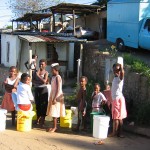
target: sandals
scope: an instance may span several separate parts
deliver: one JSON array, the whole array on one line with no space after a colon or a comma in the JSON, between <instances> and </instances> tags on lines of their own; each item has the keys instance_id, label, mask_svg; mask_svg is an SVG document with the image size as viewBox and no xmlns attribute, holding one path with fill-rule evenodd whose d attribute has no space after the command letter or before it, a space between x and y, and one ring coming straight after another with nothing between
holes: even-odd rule
<instances>
[{"instance_id":1,"label":"sandals","mask_svg":"<svg viewBox=\"0 0 150 150\"><path fill-rule=\"evenodd\" d=\"M104 143L104 141L100 140L100 141L93 143L96 145L103 145Z\"/></svg>"}]
</instances>

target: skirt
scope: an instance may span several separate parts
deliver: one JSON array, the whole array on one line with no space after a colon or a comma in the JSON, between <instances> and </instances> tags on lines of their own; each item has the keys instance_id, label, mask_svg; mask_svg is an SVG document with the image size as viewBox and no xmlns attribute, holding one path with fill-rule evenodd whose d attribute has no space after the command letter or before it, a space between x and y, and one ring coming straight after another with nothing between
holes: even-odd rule
<instances>
[{"instance_id":1,"label":"skirt","mask_svg":"<svg viewBox=\"0 0 150 150\"><path fill-rule=\"evenodd\" d=\"M6 109L8 111L14 111L15 109L14 102L13 104L12 97L12 93L9 93L5 92L3 100L1 106L2 109Z\"/></svg>"},{"instance_id":2,"label":"skirt","mask_svg":"<svg viewBox=\"0 0 150 150\"><path fill-rule=\"evenodd\" d=\"M120 120L126 118L127 116L126 106L124 97L123 96L119 98L116 98L116 99L112 101L112 119L119 119Z\"/></svg>"}]
</instances>

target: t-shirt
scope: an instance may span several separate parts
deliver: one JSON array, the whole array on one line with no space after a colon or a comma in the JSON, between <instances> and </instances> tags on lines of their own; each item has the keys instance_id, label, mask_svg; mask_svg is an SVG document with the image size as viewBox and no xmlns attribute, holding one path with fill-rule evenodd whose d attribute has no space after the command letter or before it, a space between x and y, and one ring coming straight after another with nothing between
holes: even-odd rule
<instances>
[{"instance_id":1,"label":"t-shirt","mask_svg":"<svg viewBox=\"0 0 150 150\"><path fill-rule=\"evenodd\" d=\"M114 100L118 97L122 97L123 93L122 95L123 84L123 80L119 80L121 79L118 77L114 77L113 81L112 82L112 89L111 87L112 95L112 99Z\"/></svg>"},{"instance_id":2,"label":"t-shirt","mask_svg":"<svg viewBox=\"0 0 150 150\"><path fill-rule=\"evenodd\" d=\"M106 99L104 95L100 92L94 96L92 102L92 108L100 108L101 103L103 100L106 101ZM92 95L93 97L94 93L94 91Z\"/></svg>"},{"instance_id":3,"label":"t-shirt","mask_svg":"<svg viewBox=\"0 0 150 150\"><path fill-rule=\"evenodd\" d=\"M34 100L33 93L32 95L31 87L27 84L25 84L21 82L19 82L19 84L17 88L17 104L31 104L31 101L29 100Z\"/></svg>"}]
</instances>

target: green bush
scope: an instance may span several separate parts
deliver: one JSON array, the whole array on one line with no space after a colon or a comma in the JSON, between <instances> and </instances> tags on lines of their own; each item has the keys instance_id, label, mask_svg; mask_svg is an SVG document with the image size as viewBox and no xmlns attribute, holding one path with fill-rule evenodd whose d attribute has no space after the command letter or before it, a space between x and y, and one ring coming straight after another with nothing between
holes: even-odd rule
<instances>
[{"instance_id":1,"label":"green bush","mask_svg":"<svg viewBox=\"0 0 150 150\"><path fill-rule=\"evenodd\" d=\"M125 54L123 55L124 61L124 63L127 65L131 67L132 71L139 73L147 77L149 81L150 84L150 67L147 65L142 61L141 60L134 57L130 54Z\"/></svg>"}]
</instances>

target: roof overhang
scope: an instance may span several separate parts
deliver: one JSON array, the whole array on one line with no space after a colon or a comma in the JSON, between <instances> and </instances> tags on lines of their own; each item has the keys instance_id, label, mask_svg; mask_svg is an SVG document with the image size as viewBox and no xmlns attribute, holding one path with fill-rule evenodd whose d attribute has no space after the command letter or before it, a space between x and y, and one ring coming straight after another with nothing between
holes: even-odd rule
<instances>
[{"instance_id":1,"label":"roof overhang","mask_svg":"<svg viewBox=\"0 0 150 150\"><path fill-rule=\"evenodd\" d=\"M18 35L19 39L24 40L30 43L76 43L76 42L80 43L84 43L88 40L84 39L78 39L74 37L62 37L52 36L48 36L34 35L35 36L31 35Z\"/></svg>"},{"instance_id":2,"label":"roof overhang","mask_svg":"<svg viewBox=\"0 0 150 150\"><path fill-rule=\"evenodd\" d=\"M96 13L101 10L101 7L97 5L84 5L78 4L66 3L63 3L59 4L55 6L50 7L51 11L54 13L69 14L73 14L73 11L75 11L75 14L78 15L83 14Z\"/></svg>"},{"instance_id":3,"label":"roof overhang","mask_svg":"<svg viewBox=\"0 0 150 150\"><path fill-rule=\"evenodd\" d=\"M24 22L37 21L42 21L40 20L44 19L48 18L52 16L53 15L49 13L49 14L35 13L28 13L26 14L22 17L12 20L13 21L20 22Z\"/></svg>"}]
</instances>

